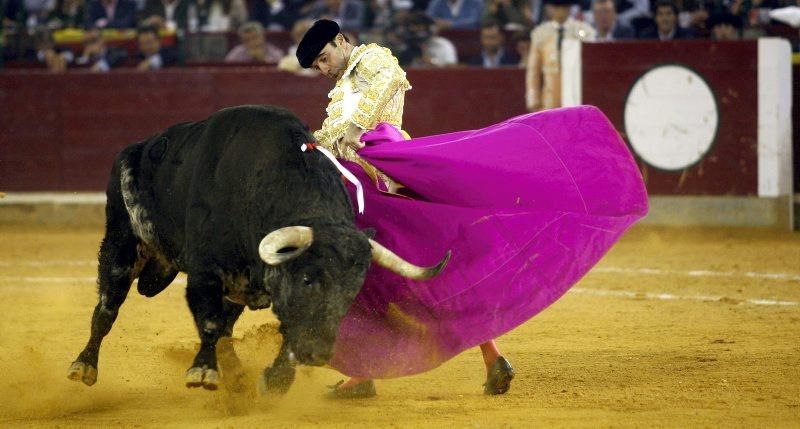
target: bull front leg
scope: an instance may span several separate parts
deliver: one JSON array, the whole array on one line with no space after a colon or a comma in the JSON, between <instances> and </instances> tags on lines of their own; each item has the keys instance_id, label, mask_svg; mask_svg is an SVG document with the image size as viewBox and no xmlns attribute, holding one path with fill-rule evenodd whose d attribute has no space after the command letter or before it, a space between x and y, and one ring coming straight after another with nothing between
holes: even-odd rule
<instances>
[{"instance_id":1,"label":"bull front leg","mask_svg":"<svg viewBox=\"0 0 800 429\"><path fill-rule=\"evenodd\" d=\"M245 306L228 301L226 298L223 302L223 309L225 324L225 329L220 339L217 344L217 354L218 360L223 372L223 381L227 390L239 393L247 390L244 381L246 374L242 364L233 346L232 337L234 325L243 311Z\"/></svg>"},{"instance_id":2,"label":"bull front leg","mask_svg":"<svg viewBox=\"0 0 800 429\"><path fill-rule=\"evenodd\" d=\"M271 367L264 369L261 379L259 381L259 391L262 395L270 393L275 394L285 394L289 389L295 378L295 361L294 356L289 347L284 335L284 340L278 354Z\"/></svg>"},{"instance_id":3,"label":"bull front leg","mask_svg":"<svg viewBox=\"0 0 800 429\"><path fill-rule=\"evenodd\" d=\"M187 370L185 381L187 387L202 387L208 390L217 390L220 380L217 362L216 349L217 342L226 332L226 323L223 305L223 290L221 278L211 273L189 273L186 294L187 301L197 327L200 338L200 348L194 360L192 367Z\"/></svg>"}]
</instances>

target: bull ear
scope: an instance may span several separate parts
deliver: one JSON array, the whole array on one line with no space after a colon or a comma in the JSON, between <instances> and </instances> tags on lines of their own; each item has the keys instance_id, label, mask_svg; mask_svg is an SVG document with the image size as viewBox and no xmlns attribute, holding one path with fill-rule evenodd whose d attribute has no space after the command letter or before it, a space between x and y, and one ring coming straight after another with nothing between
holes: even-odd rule
<instances>
[{"instance_id":1,"label":"bull ear","mask_svg":"<svg viewBox=\"0 0 800 429\"><path fill-rule=\"evenodd\" d=\"M377 231L373 228L367 228L360 231L370 239L374 239L376 232Z\"/></svg>"}]
</instances>

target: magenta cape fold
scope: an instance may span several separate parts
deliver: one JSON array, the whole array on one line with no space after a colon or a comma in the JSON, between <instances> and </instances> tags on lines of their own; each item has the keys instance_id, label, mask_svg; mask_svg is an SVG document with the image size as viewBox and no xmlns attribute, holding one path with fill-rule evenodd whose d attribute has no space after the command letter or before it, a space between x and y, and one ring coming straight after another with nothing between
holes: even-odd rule
<instances>
[{"instance_id":1,"label":"magenta cape fold","mask_svg":"<svg viewBox=\"0 0 800 429\"><path fill-rule=\"evenodd\" d=\"M438 277L425 281L406 280L376 265L371 266L365 284L340 326L331 366L348 375L376 378L387 378L418 373L434 368L464 350L500 336L533 317L554 302L591 269L628 228L647 213L647 195L640 172L623 140L598 108L583 106L520 116L483 129L397 141L389 129L380 128L364 136L367 146L358 152L367 161L408 188L414 199L379 192L371 183L361 167L351 162L342 163L365 184L365 214L355 215L358 228L376 228L375 239L412 263L432 266L450 249L453 255L447 267Z\"/></svg>"}]
</instances>

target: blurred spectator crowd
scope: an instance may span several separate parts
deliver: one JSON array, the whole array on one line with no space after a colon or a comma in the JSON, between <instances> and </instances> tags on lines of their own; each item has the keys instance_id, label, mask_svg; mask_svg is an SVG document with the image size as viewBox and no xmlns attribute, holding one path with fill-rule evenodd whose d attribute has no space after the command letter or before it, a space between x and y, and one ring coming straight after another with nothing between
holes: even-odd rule
<instances>
[{"instance_id":1,"label":"blurred spectator crowd","mask_svg":"<svg viewBox=\"0 0 800 429\"><path fill-rule=\"evenodd\" d=\"M302 72L294 57L294 47L314 19L325 18L336 20L355 43L377 43L390 48L405 67L525 67L531 51L531 37L550 37L544 27L550 22L559 22L551 33L561 41L565 19L554 17L554 5L587 30L579 30L582 39L609 42L630 39L667 40L701 38L728 40L774 35L769 15L770 9L800 5L800 0L0 0L3 19L0 29L4 63L35 63L57 72L73 68L85 68L100 72L123 66L152 70L179 64L224 63L258 63L275 65L281 69Z\"/></svg>"}]
</instances>

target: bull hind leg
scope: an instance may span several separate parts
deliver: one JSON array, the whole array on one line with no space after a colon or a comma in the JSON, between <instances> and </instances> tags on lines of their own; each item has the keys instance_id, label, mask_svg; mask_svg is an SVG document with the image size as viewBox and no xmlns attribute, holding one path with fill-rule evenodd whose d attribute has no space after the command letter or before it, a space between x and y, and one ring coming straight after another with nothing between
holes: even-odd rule
<instances>
[{"instance_id":1,"label":"bull hind leg","mask_svg":"<svg viewBox=\"0 0 800 429\"><path fill-rule=\"evenodd\" d=\"M122 205L121 196L116 199L110 191L106 210L107 216L106 232L102 242L99 254L98 282L99 301L94 310L92 318L90 338L86 346L71 366L68 373L68 378L75 381L80 381L89 386L93 385L97 379L98 354L102 340L108 334L129 291L134 275L134 266L137 260L137 238L134 234L127 213Z\"/></svg>"},{"instance_id":2,"label":"bull hind leg","mask_svg":"<svg viewBox=\"0 0 800 429\"><path fill-rule=\"evenodd\" d=\"M197 273L189 272L186 294L186 298L196 324L201 341L200 348L191 367L187 371L185 380L187 387L202 387L208 390L216 390L219 385L219 373L217 364L216 347L218 340L224 335L226 327L223 305L223 291L221 278L211 273Z\"/></svg>"}]
</instances>

